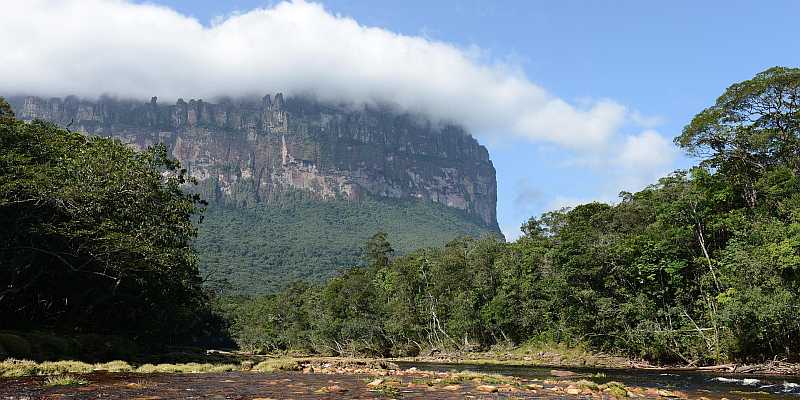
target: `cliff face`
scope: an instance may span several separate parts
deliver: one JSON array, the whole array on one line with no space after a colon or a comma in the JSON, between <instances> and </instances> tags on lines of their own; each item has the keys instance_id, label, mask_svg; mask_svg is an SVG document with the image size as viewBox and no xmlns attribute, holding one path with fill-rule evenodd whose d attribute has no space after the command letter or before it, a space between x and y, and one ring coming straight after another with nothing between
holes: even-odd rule
<instances>
[{"instance_id":1,"label":"cliff face","mask_svg":"<svg viewBox=\"0 0 800 400\"><path fill-rule=\"evenodd\" d=\"M162 142L166 144L192 175L199 179L205 195L219 202L246 205L269 201L288 189L299 189L322 199L342 198L356 200L368 193L377 197L425 199L464 211L482 221L488 227L497 231L495 171L486 149L458 126L434 124L418 117L381 108L333 106L302 98L284 98L281 93L258 100L237 100L223 99L214 104L199 100L179 101L173 105L160 105L155 97L148 103L102 98L97 101L86 101L74 97L45 99L34 97L10 98L18 118L46 120L94 135L114 136L140 147Z\"/></svg>"}]
</instances>

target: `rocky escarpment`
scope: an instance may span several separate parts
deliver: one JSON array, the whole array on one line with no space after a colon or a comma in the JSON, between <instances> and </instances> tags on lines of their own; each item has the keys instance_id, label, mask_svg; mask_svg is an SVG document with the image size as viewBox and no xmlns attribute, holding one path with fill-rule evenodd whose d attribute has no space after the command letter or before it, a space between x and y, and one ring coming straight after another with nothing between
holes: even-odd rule
<instances>
[{"instance_id":1,"label":"rocky escarpment","mask_svg":"<svg viewBox=\"0 0 800 400\"><path fill-rule=\"evenodd\" d=\"M221 99L213 103L200 100L178 100L176 104L162 105L154 97L148 102L142 102L102 98L94 102L73 97L45 99L36 97L17 97L10 100L19 118L48 120L89 134L113 136L140 147L164 142L194 177L199 179L206 196L218 202L243 205L267 203L283 192L299 189L321 199L342 198L356 200L368 194L379 197L425 199L464 211L492 229L497 231L495 171L485 148L458 126L431 122L423 118L378 107L357 107L330 105L303 98L285 98L280 94L259 99Z\"/></svg>"}]
</instances>

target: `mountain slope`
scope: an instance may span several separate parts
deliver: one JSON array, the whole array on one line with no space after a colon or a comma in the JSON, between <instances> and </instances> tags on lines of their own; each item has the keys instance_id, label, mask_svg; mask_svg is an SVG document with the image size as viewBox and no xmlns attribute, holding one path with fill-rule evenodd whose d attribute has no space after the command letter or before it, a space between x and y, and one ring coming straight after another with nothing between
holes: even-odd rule
<instances>
[{"instance_id":1,"label":"mountain slope","mask_svg":"<svg viewBox=\"0 0 800 400\"><path fill-rule=\"evenodd\" d=\"M295 277L323 278L339 268L355 263L362 241L379 229L387 230L401 252L421 246L440 244L456 236L499 231L496 219L496 175L486 149L456 124L434 123L418 115L397 112L388 107L327 104L301 97L285 98L278 94L257 99L221 99L214 104L199 99L162 106L154 96L149 103L108 98L89 101L74 97L45 99L34 97L11 97L11 103L21 119L44 119L93 135L115 136L140 148L163 142L201 184L196 188L211 204L198 244L205 272L243 277L230 280L252 292L275 288ZM315 231L324 227L343 240L333 240Z\"/></svg>"},{"instance_id":2,"label":"mountain slope","mask_svg":"<svg viewBox=\"0 0 800 400\"><path fill-rule=\"evenodd\" d=\"M356 202L344 200L319 201L299 196L296 200L260 204L253 207L210 207L201 226L196 248L205 273L211 282L246 293L260 293L276 290L295 280L322 281L330 277L341 267L359 265L362 261L362 248L369 237L377 231L385 231L397 254L405 254L417 248L441 245L454 238L465 235L479 236L491 233L483 224L460 211L427 201L408 199L363 199Z\"/></svg>"}]
</instances>

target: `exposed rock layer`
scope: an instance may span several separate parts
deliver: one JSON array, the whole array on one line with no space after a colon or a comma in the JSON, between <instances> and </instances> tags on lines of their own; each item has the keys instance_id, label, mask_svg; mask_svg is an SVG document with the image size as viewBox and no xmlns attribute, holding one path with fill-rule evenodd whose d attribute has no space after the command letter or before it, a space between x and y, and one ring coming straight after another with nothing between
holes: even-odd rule
<instances>
[{"instance_id":1,"label":"exposed rock layer","mask_svg":"<svg viewBox=\"0 0 800 400\"><path fill-rule=\"evenodd\" d=\"M173 105L160 105L155 97L149 102L142 102L102 98L96 101L82 100L74 97L45 99L36 97L17 97L10 100L19 118L46 120L91 134L114 136L140 147L163 142L191 173L201 181L204 192L213 200L230 204L248 204L269 201L286 189L300 189L322 199L339 197L354 200L367 193L380 197L425 199L464 211L497 231L495 171L486 149L457 125L431 123L423 118L378 107L353 107L329 105L302 98L284 98L281 93L258 100L240 100L222 99L214 104L202 100L178 101Z\"/></svg>"}]
</instances>

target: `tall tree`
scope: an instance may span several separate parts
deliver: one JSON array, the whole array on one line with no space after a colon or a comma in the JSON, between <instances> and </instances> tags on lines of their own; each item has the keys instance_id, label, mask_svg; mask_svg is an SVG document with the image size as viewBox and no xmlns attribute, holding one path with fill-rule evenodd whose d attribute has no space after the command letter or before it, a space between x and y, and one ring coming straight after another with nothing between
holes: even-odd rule
<instances>
[{"instance_id":1,"label":"tall tree","mask_svg":"<svg viewBox=\"0 0 800 400\"><path fill-rule=\"evenodd\" d=\"M373 235L368 241L365 247L365 256L368 266L375 268L381 268L387 266L394 252L394 250L388 240L385 232L380 231Z\"/></svg>"},{"instance_id":2,"label":"tall tree","mask_svg":"<svg viewBox=\"0 0 800 400\"><path fill-rule=\"evenodd\" d=\"M741 192L745 201L751 208L757 205L759 194L757 181L761 175L778 166L788 167L796 177L800 172L800 68L775 67L759 73L752 79L732 85L717 99L716 104L700 112L674 141L691 155L704 158L701 164L719 171L731 179Z\"/></svg>"},{"instance_id":3,"label":"tall tree","mask_svg":"<svg viewBox=\"0 0 800 400\"><path fill-rule=\"evenodd\" d=\"M4 118L0 119L0 227L0 294L0 319L16 326L54 327L72 330L115 331L136 330L137 334L176 335L192 321L203 301L192 241L196 235L195 223L202 206L199 197L185 193L183 187L191 180L177 162L169 158L165 146L158 146L140 152L117 140L86 136L39 121L29 123L16 120L3 110Z\"/></svg>"}]
</instances>

